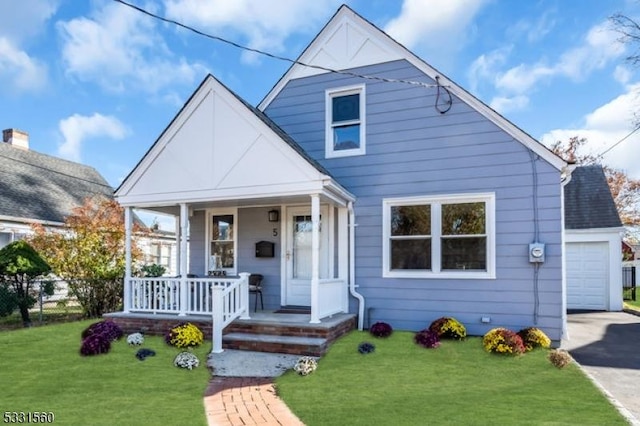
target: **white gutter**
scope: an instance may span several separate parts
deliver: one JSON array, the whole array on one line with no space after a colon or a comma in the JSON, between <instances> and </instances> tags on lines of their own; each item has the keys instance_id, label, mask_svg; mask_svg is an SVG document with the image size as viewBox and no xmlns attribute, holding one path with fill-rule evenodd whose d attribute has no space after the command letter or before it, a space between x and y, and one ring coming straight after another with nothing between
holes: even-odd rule
<instances>
[{"instance_id":1,"label":"white gutter","mask_svg":"<svg viewBox=\"0 0 640 426\"><path fill-rule=\"evenodd\" d=\"M355 278L355 215L353 207L353 201L348 201L349 221L349 287L350 294L357 299L359 303L358 312L358 330L363 331L365 301L363 296L356 291Z\"/></svg>"}]
</instances>

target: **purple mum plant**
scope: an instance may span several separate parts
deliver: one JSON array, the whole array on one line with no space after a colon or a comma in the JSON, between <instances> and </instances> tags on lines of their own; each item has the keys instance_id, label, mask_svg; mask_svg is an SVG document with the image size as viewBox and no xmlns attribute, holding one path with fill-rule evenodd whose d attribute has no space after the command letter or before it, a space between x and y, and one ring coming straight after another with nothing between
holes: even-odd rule
<instances>
[{"instance_id":1,"label":"purple mum plant","mask_svg":"<svg viewBox=\"0 0 640 426\"><path fill-rule=\"evenodd\" d=\"M415 343L422 346L426 348L436 348L440 346L440 343L438 333L429 329L423 329L415 334L414 339Z\"/></svg>"},{"instance_id":2,"label":"purple mum plant","mask_svg":"<svg viewBox=\"0 0 640 426\"><path fill-rule=\"evenodd\" d=\"M96 335L104 335L106 339L110 341L114 341L120 339L124 334L122 329L114 322L110 320L104 320L99 322L98 322L91 325L84 330L81 335L83 340L91 336Z\"/></svg>"},{"instance_id":3,"label":"purple mum plant","mask_svg":"<svg viewBox=\"0 0 640 426\"><path fill-rule=\"evenodd\" d=\"M388 337L392 334L393 330L391 326L384 322L375 322L369 329L370 334L376 337L380 338L384 338Z\"/></svg>"},{"instance_id":4,"label":"purple mum plant","mask_svg":"<svg viewBox=\"0 0 640 426\"><path fill-rule=\"evenodd\" d=\"M83 339L80 351L81 356L92 356L110 352L111 340L104 334L93 334Z\"/></svg>"}]
</instances>

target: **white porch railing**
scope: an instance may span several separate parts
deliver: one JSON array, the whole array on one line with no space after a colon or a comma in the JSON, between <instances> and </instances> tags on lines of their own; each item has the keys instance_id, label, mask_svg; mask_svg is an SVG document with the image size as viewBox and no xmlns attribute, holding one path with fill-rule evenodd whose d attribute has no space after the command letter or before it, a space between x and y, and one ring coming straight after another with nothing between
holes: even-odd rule
<instances>
[{"instance_id":1,"label":"white porch railing","mask_svg":"<svg viewBox=\"0 0 640 426\"><path fill-rule=\"evenodd\" d=\"M345 281L340 279L319 279L318 317L322 318L342 312L346 312L347 290Z\"/></svg>"},{"instance_id":2,"label":"white porch railing","mask_svg":"<svg viewBox=\"0 0 640 426\"><path fill-rule=\"evenodd\" d=\"M131 278L125 285L125 305L129 312L175 314L179 316L190 315L211 315L213 322L212 334L213 346L213 352L222 352L222 329L238 317L249 319L249 311L248 306L249 298L248 273L241 273L239 278L218 277L214 278Z\"/></svg>"}]
</instances>

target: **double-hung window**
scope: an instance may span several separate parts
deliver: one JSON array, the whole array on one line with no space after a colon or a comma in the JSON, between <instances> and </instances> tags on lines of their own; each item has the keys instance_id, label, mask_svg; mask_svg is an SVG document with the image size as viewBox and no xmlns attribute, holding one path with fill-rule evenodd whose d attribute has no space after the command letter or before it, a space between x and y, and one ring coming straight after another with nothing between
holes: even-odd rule
<instances>
[{"instance_id":1,"label":"double-hung window","mask_svg":"<svg viewBox=\"0 0 640 426\"><path fill-rule=\"evenodd\" d=\"M383 201L383 277L393 277L474 278L495 278L495 194L463 194L446 196L387 199Z\"/></svg>"},{"instance_id":2,"label":"double-hung window","mask_svg":"<svg viewBox=\"0 0 640 426\"><path fill-rule=\"evenodd\" d=\"M229 211L214 211L210 216L209 229L210 239L208 265L208 271L223 270L229 273L236 273L237 245L237 240L236 213L234 209Z\"/></svg>"},{"instance_id":3,"label":"double-hung window","mask_svg":"<svg viewBox=\"0 0 640 426\"><path fill-rule=\"evenodd\" d=\"M365 154L365 85L359 85L334 89L326 91L326 158Z\"/></svg>"}]
</instances>

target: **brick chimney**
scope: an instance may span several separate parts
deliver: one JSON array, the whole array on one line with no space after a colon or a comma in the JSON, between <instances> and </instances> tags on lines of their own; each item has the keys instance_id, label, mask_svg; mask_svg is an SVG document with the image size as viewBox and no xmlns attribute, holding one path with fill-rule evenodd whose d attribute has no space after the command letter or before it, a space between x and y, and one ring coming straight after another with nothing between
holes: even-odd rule
<instances>
[{"instance_id":1,"label":"brick chimney","mask_svg":"<svg viewBox=\"0 0 640 426\"><path fill-rule=\"evenodd\" d=\"M3 135L3 142L7 143L18 148L29 150L29 137L28 133L17 129L6 129L2 131Z\"/></svg>"}]
</instances>

